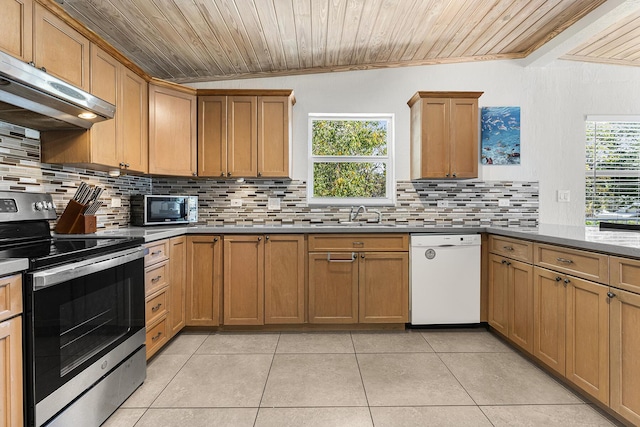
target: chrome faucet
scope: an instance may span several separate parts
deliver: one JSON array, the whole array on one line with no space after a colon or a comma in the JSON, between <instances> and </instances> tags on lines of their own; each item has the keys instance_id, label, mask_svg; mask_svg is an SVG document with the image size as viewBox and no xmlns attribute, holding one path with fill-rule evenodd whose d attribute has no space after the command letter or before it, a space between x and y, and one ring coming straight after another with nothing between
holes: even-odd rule
<instances>
[{"instance_id":1,"label":"chrome faucet","mask_svg":"<svg viewBox=\"0 0 640 427\"><path fill-rule=\"evenodd\" d=\"M350 221L355 221L360 213L366 213L366 207L363 205L361 205L356 208L355 206L351 207L350 216Z\"/></svg>"}]
</instances>

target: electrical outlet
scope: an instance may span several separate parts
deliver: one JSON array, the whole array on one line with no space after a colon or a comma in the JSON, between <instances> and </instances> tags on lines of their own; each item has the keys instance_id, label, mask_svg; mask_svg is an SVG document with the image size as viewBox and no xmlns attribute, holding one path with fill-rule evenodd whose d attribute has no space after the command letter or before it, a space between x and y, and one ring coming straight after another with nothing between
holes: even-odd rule
<instances>
[{"instance_id":1,"label":"electrical outlet","mask_svg":"<svg viewBox=\"0 0 640 427\"><path fill-rule=\"evenodd\" d=\"M498 199L498 206L501 207L506 207L510 206L510 199L506 198L501 198L503 199Z\"/></svg>"},{"instance_id":2,"label":"electrical outlet","mask_svg":"<svg viewBox=\"0 0 640 427\"><path fill-rule=\"evenodd\" d=\"M570 190L558 190L557 193L557 201L560 202L566 203L570 202Z\"/></svg>"},{"instance_id":3,"label":"electrical outlet","mask_svg":"<svg viewBox=\"0 0 640 427\"><path fill-rule=\"evenodd\" d=\"M232 199L230 205L233 207L241 207L243 203L242 204L242 199Z\"/></svg>"},{"instance_id":4,"label":"electrical outlet","mask_svg":"<svg viewBox=\"0 0 640 427\"><path fill-rule=\"evenodd\" d=\"M114 208L118 208L122 206L121 202L121 198L116 197L112 197L114 198L111 198L110 207Z\"/></svg>"},{"instance_id":5,"label":"electrical outlet","mask_svg":"<svg viewBox=\"0 0 640 427\"><path fill-rule=\"evenodd\" d=\"M447 200L438 200L437 203L437 207L444 208L448 207L449 205Z\"/></svg>"},{"instance_id":6,"label":"electrical outlet","mask_svg":"<svg viewBox=\"0 0 640 427\"><path fill-rule=\"evenodd\" d=\"M268 198L268 204L267 206L269 210L280 210L281 208L280 202L280 198Z\"/></svg>"}]
</instances>

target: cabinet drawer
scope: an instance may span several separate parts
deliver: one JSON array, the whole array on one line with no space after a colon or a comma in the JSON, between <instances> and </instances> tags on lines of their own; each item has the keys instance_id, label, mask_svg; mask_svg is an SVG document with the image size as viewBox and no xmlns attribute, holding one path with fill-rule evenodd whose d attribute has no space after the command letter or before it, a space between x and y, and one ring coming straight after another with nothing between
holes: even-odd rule
<instances>
[{"instance_id":1,"label":"cabinet drawer","mask_svg":"<svg viewBox=\"0 0 640 427\"><path fill-rule=\"evenodd\" d=\"M553 270L570 274L579 277L601 283L607 284L609 280L608 263L608 256L595 253L543 244L534 244L534 256L536 265Z\"/></svg>"},{"instance_id":2,"label":"cabinet drawer","mask_svg":"<svg viewBox=\"0 0 640 427\"><path fill-rule=\"evenodd\" d=\"M167 320L166 315L155 325L147 329L146 334L146 338L147 360L154 354L168 341L167 326Z\"/></svg>"},{"instance_id":3,"label":"cabinet drawer","mask_svg":"<svg viewBox=\"0 0 640 427\"><path fill-rule=\"evenodd\" d=\"M310 252L315 251L358 251L362 250L371 251L408 251L408 246L409 238L408 234L342 234L338 235L334 234L319 234L315 235L309 235L308 242L308 249Z\"/></svg>"},{"instance_id":4,"label":"cabinet drawer","mask_svg":"<svg viewBox=\"0 0 640 427\"><path fill-rule=\"evenodd\" d=\"M640 260L610 256L610 269L609 284L612 286L630 291L635 293L640 294Z\"/></svg>"},{"instance_id":5,"label":"cabinet drawer","mask_svg":"<svg viewBox=\"0 0 640 427\"><path fill-rule=\"evenodd\" d=\"M169 275L169 265L167 260L162 263L145 269L145 295L148 296L158 290L168 285Z\"/></svg>"},{"instance_id":6,"label":"cabinet drawer","mask_svg":"<svg viewBox=\"0 0 640 427\"><path fill-rule=\"evenodd\" d=\"M159 262L166 261L169 257L169 240L163 240L156 242L150 243L144 246L148 249L148 253L145 257L145 266L150 266Z\"/></svg>"},{"instance_id":7,"label":"cabinet drawer","mask_svg":"<svg viewBox=\"0 0 640 427\"><path fill-rule=\"evenodd\" d=\"M167 313L167 305L168 297L167 292L168 288L164 288L160 293L151 296L146 299L145 312L145 317L147 325L154 323L157 319L161 317Z\"/></svg>"},{"instance_id":8,"label":"cabinet drawer","mask_svg":"<svg viewBox=\"0 0 640 427\"><path fill-rule=\"evenodd\" d=\"M23 309L22 306L22 284L21 275L14 275L0 278L0 322L21 313Z\"/></svg>"},{"instance_id":9,"label":"cabinet drawer","mask_svg":"<svg viewBox=\"0 0 640 427\"><path fill-rule=\"evenodd\" d=\"M499 236L491 235L489 238L489 251L496 254L519 260L530 263L533 263L533 243L531 242Z\"/></svg>"}]
</instances>

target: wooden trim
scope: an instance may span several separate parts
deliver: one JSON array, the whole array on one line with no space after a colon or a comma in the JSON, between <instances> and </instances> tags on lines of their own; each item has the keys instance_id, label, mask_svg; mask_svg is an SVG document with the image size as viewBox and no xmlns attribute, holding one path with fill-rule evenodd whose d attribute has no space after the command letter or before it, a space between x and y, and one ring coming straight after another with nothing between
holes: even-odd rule
<instances>
[{"instance_id":1,"label":"wooden trim","mask_svg":"<svg viewBox=\"0 0 640 427\"><path fill-rule=\"evenodd\" d=\"M284 96L291 97L294 105L295 103L295 97L292 89L196 89L198 96Z\"/></svg>"},{"instance_id":2,"label":"wooden trim","mask_svg":"<svg viewBox=\"0 0 640 427\"><path fill-rule=\"evenodd\" d=\"M434 92L428 91L417 91L411 98L407 103L409 107L413 106L419 99L426 98L474 98L476 99L483 95L484 92L442 92L438 91Z\"/></svg>"},{"instance_id":3,"label":"wooden trim","mask_svg":"<svg viewBox=\"0 0 640 427\"><path fill-rule=\"evenodd\" d=\"M153 77L149 79L149 84L158 87L174 90L192 95L197 95L197 90L187 86L168 81Z\"/></svg>"}]
</instances>

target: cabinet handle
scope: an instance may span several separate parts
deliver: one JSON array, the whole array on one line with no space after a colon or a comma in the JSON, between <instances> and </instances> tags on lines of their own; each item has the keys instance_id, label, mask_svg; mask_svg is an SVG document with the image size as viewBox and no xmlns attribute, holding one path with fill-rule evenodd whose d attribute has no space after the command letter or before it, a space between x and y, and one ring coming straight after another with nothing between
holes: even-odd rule
<instances>
[{"instance_id":1,"label":"cabinet handle","mask_svg":"<svg viewBox=\"0 0 640 427\"><path fill-rule=\"evenodd\" d=\"M453 177L457 177L457 173L454 172L453 175Z\"/></svg>"},{"instance_id":2,"label":"cabinet handle","mask_svg":"<svg viewBox=\"0 0 640 427\"><path fill-rule=\"evenodd\" d=\"M264 238L268 241L270 238L270 236L268 235Z\"/></svg>"},{"instance_id":3,"label":"cabinet handle","mask_svg":"<svg viewBox=\"0 0 640 427\"><path fill-rule=\"evenodd\" d=\"M257 240L260 241L262 240L262 237L258 237Z\"/></svg>"},{"instance_id":4,"label":"cabinet handle","mask_svg":"<svg viewBox=\"0 0 640 427\"><path fill-rule=\"evenodd\" d=\"M332 259L331 257L331 253L327 253L327 261L329 262L333 262L337 263L340 262L345 263L349 263L354 262L357 257L355 252L352 252L351 255L351 259Z\"/></svg>"},{"instance_id":5,"label":"cabinet handle","mask_svg":"<svg viewBox=\"0 0 640 427\"><path fill-rule=\"evenodd\" d=\"M162 277L160 274L159 276L157 276L151 279L151 282L154 283L158 282Z\"/></svg>"},{"instance_id":6,"label":"cabinet handle","mask_svg":"<svg viewBox=\"0 0 640 427\"><path fill-rule=\"evenodd\" d=\"M506 264L507 262L507 261L503 259L502 261L501 259L501 264Z\"/></svg>"},{"instance_id":7,"label":"cabinet handle","mask_svg":"<svg viewBox=\"0 0 640 427\"><path fill-rule=\"evenodd\" d=\"M129 168L130 166L130 164L129 163L125 163L125 168Z\"/></svg>"},{"instance_id":8,"label":"cabinet handle","mask_svg":"<svg viewBox=\"0 0 640 427\"><path fill-rule=\"evenodd\" d=\"M556 283L557 282L563 281L562 280L562 278L558 276L555 278Z\"/></svg>"},{"instance_id":9,"label":"cabinet handle","mask_svg":"<svg viewBox=\"0 0 640 427\"><path fill-rule=\"evenodd\" d=\"M231 177L231 172L228 172L227 175L227 177Z\"/></svg>"},{"instance_id":10,"label":"cabinet handle","mask_svg":"<svg viewBox=\"0 0 640 427\"><path fill-rule=\"evenodd\" d=\"M510 266L512 263L509 261L507 261L506 264L508 266Z\"/></svg>"},{"instance_id":11,"label":"cabinet handle","mask_svg":"<svg viewBox=\"0 0 640 427\"><path fill-rule=\"evenodd\" d=\"M219 238L218 237L214 237L213 241L216 242L218 242Z\"/></svg>"},{"instance_id":12,"label":"cabinet handle","mask_svg":"<svg viewBox=\"0 0 640 427\"><path fill-rule=\"evenodd\" d=\"M154 251L150 253L152 254L150 255L154 256L158 255L162 253L162 251Z\"/></svg>"},{"instance_id":13,"label":"cabinet handle","mask_svg":"<svg viewBox=\"0 0 640 427\"><path fill-rule=\"evenodd\" d=\"M607 292L607 297L611 299L612 298L616 297L616 294L612 292L608 291L610 292Z\"/></svg>"},{"instance_id":14,"label":"cabinet handle","mask_svg":"<svg viewBox=\"0 0 640 427\"><path fill-rule=\"evenodd\" d=\"M355 242L352 242L353 246L364 246L364 242L357 241L353 241Z\"/></svg>"},{"instance_id":15,"label":"cabinet handle","mask_svg":"<svg viewBox=\"0 0 640 427\"><path fill-rule=\"evenodd\" d=\"M445 176L445 177L449 177L450 175L448 172Z\"/></svg>"},{"instance_id":16,"label":"cabinet handle","mask_svg":"<svg viewBox=\"0 0 640 427\"><path fill-rule=\"evenodd\" d=\"M40 67L40 70L46 73L47 71L45 67L43 66L44 67Z\"/></svg>"},{"instance_id":17,"label":"cabinet handle","mask_svg":"<svg viewBox=\"0 0 640 427\"><path fill-rule=\"evenodd\" d=\"M503 249L507 251L514 251L514 248L510 246L503 246Z\"/></svg>"},{"instance_id":18,"label":"cabinet handle","mask_svg":"<svg viewBox=\"0 0 640 427\"><path fill-rule=\"evenodd\" d=\"M152 342L157 340L158 339L159 339L162 334L162 333L160 330L156 335L151 338Z\"/></svg>"},{"instance_id":19,"label":"cabinet handle","mask_svg":"<svg viewBox=\"0 0 640 427\"><path fill-rule=\"evenodd\" d=\"M162 305L163 304L159 303L158 304L154 306L151 308L152 312L157 312L155 311L159 310Z\"/></svg>"},{"instance_id":20,"label":"cabinet handle","mask_svg":"<svg viewBox=\"0 0 640 427\"><path fill-rule=\"evenodd\" d=\"M570 284L570 280L567 278L565 278L564 281L563 281L566 286L569 282Z\"/></svg>"},{"instance_id":21,"label":"cabinet handle","mask_svg":"<svg viewBox=\"0 0 640 427\"><path fill-rule=\"evenodd\" d=\"M363 259L365 258L365 254L363 252L361 255L362 260Z\"/></svg>"},{"instance_id":22,"label":"cabinet handle","mask_svg":"<svg viewBox=\"0 0 640 427\"><path fill-rule=\"evenodd\" d=\"M557 261L563 263L567 264L571 264L574 262L570 259L560 258L556 258Z\"/></svg>"},{"instance_id":23,"label":"cabinet handle","mask_svg":"<svg viewBox=\"0 0 640 427\"><path fill-rule=\"evenodd\" d=\"M120 162L119 165L122 169L123 168L125 167L125 163L124 162Z\"/></svg>"},{"instance_id":24,"label":"cabinet handle","mask_svg":"<svg viewBox=\"0 0 640 427\"><path fill-rule=\"evenodd\" d=\"M193 171L195 172L192 172L192 176L197 176L197 172Z\"/></svg>"},{"instance_id":25,"label":"cabinet handle","mask_svg":"<svg viewBox=\"0 0 640 427\"><path fill-rule=\"evenodd\" d=\"M261 171L260 173L259 171L257 174L258 177L261 177L262 175Z\"/></svg>"}]
</instances>

